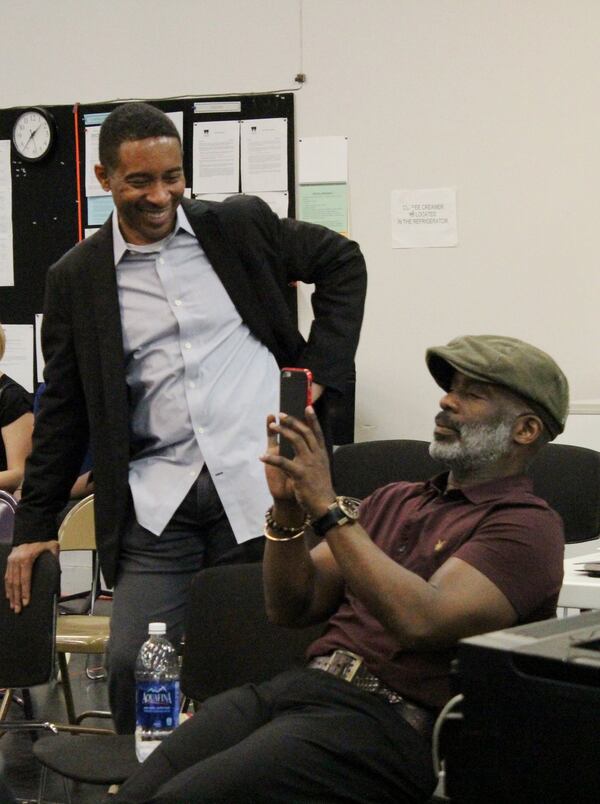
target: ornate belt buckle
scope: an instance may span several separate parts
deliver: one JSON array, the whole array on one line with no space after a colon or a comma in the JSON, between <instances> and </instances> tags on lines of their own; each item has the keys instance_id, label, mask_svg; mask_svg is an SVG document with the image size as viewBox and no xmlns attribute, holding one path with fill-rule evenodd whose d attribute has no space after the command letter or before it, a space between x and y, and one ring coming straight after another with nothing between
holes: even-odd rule
<instances>
[{"instance_id":1,"label":"ornate belt buckle","mask_svg":"<svg viewBox=\"0 0 600 804\"><path fill-rule=\"evenodd\" d=\"M349 651L338 649L332 653L325 669L332 674L349 682L353 680L357 672L363 663L362 657Z\"/></svg>"}]
</instances>

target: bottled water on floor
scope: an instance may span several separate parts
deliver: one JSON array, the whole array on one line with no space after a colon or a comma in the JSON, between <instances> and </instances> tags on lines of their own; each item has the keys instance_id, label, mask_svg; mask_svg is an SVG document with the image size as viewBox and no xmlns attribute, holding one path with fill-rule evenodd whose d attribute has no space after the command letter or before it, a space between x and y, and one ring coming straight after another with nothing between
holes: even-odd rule
<instances>
[{"instance_id":1,"label":"bottled water on floor","mask_svg":"<svg viewBox=\"0 0 600 804\"><path fill-rule=\"evenodd\" d=\"M149 624L148 638L141 647L137 658L135 670L136 686L136 729L135 736L136 754L139 761L143 762L149 755L174 729L178 723L180 703L179 678L179 663L176 650L166 637L166 624L154 622Z\"/></svg>"}]
</instances>

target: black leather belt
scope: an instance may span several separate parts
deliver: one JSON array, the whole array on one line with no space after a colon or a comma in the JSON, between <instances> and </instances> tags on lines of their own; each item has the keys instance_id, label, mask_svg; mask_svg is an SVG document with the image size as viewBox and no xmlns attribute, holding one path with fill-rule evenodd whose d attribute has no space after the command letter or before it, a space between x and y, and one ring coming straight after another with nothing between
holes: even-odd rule
<instances>
[{"instance_id":1,"label":"black leather belt","mask_svg":"<svg viewBox=\"0 0 600 804\"><path fill-rule=\"evenodd\" d=\"M323 671L340 678L360 689L382 697L389 703L393 705L396 711L421 735L430 738L432 733L436 717L434 713L418 705L408 701L367 670L362 657L347 650L338 649L331 654L312 658L308 664L309 668Z\"/></svg>"}]
</instances>

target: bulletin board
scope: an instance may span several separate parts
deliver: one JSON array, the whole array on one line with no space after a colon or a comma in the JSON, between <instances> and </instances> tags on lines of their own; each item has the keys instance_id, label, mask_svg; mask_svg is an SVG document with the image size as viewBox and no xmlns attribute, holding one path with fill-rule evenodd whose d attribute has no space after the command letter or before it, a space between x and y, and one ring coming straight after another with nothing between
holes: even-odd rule
<instances>
[{"instance_id":1,"label":"bulletin board","mask_svg":"<svg viewBox=\"0 0 600 804\"><path fill-rule=\"evenodd\" d=\"M111 111L116 104L76 104L44 107L53 115L57 135L52 150L41 162L27 162L19 158L13 147L11 155L14 280L14 286L0 287L0 322L5 323L33 324L35 314L42 311L45 276L49 267L80 240L89 223L85 186L85 122L89 115L100 115ZM294 126L293 94L289 93L231 96L209 99L213 108L223 107L223 112L196 113L197 104L205 104L209 98L194 98L147 101L166 112L183 112L184 169L187 183L191 183L193 126L195 122L244 119L286 118L287 124L288 216L295 217ZM22 108L0 109L0 140L10 140L14 124ZM232 110L237 104L239 111Z\"/></svg>"},{"instance_id":2,"label":"bulletin board","mask_svg":"<svg viewBox=\"0 0 600 804\"><path fill-rule=\"evenodd\" d=\"M14 286L0 287L0 321L4 324L34 324L36 313L42 312L45 278L48 268L84 236L85 231L98 223L90 220L85 172L86 125L110 112L116 103L59 105L44 107L53 116L56 135L52 150L41 162L24 162L11 145L11 159ZM263 94L220 97L147 100L166 113L183 112L182 122L186 186L192 186L194 123L215 121L285 119L287 128L287 215L295 218L294 111L292 93ZM350 378L346 395L337 403L332 424L334 443L346 443L353 440L354 418L354 378ZM13 126L23 108L0 109L0 140L11 140ZM295 290L290 288L292 307L295 300Z\"/></svg>"}]
</instances>

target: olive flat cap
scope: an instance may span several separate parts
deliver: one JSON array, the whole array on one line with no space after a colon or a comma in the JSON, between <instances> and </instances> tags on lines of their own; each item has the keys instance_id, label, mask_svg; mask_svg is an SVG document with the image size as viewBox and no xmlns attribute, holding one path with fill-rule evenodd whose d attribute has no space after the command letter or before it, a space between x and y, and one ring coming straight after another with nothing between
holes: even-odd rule
<instances>
[{"instance_id":1,"label":"olive flat cap","mask_svg":"<svg viewBox=\"0 0 600 804\"><path fill-rule=\"evenodd\" d=\"M554 360L545 352L523 341L509 337L493 335L456 337L445 346L429 348L426 353L426 362L430 372L440 387L448 391L455 369L475 380L504 386L527 401L535 413L540 416L553 439L563 431L568 412L569 392L567 379Z\"/></svg>"}]
</instances>

